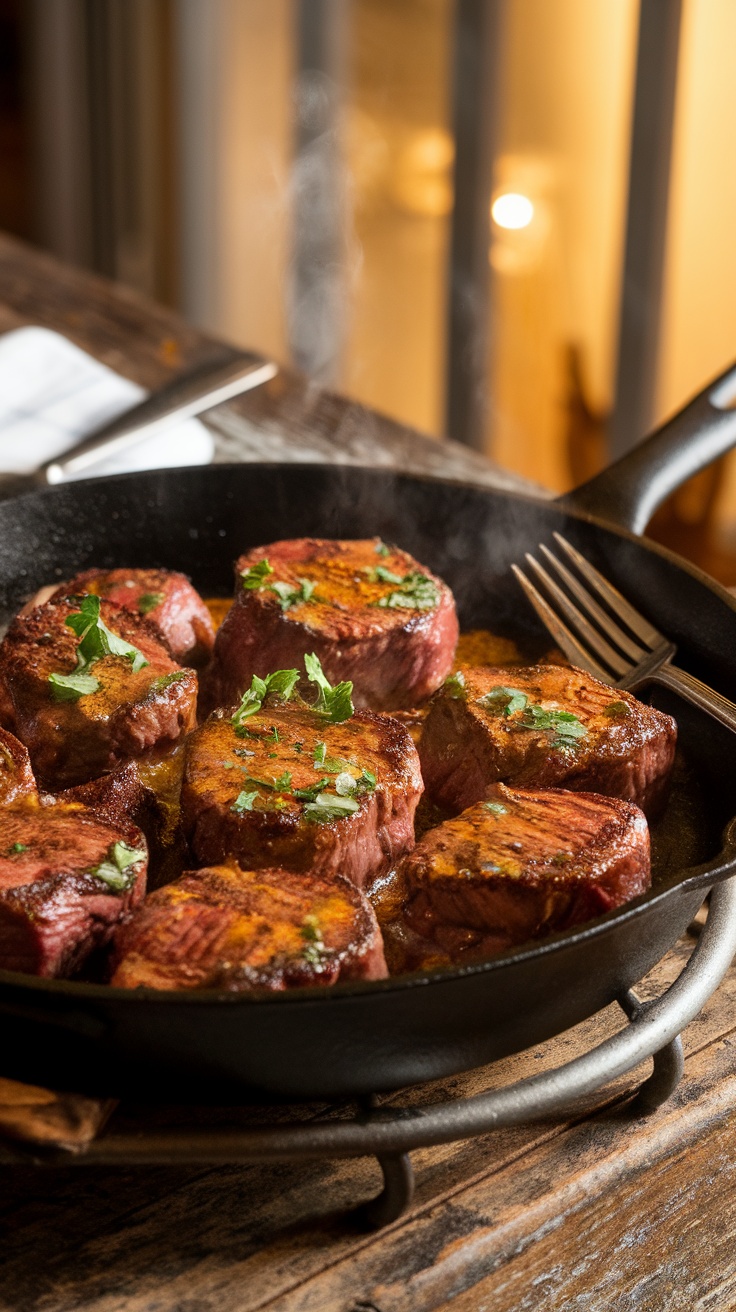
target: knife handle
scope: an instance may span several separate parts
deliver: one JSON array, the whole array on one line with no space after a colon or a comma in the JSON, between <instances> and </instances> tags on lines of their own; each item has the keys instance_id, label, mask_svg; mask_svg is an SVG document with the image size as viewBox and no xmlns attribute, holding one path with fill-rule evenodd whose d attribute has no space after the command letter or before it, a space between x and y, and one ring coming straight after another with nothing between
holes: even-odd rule
<instances>
[{"instance_id":1,"label":"knife handle","mask_svg":"<svg viewBox=\"0 0 736 1312\"><path fill-rule=\"evenodd\" d=\"M178 379L86 437L61 457L50 461L40 467L37 477L42 483L55 484L81 473L105 458L109 458L185 419L195 416L272 379L279 370L275 362L245 361L241 358L215 367L209 366Z\"/></svg>"}]
</instances>

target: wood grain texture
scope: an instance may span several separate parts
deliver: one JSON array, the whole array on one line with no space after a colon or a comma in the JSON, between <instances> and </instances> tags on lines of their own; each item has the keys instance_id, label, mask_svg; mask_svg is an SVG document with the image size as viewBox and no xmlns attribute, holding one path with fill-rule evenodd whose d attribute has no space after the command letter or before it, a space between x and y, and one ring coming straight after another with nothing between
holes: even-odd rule
<instances>
[{"instance_id":1,"label":"wood grain texture","mask_svg":"<svg viewBox=\"0 0 736 1312\"><path fill-rule=\"evenodd\" d=\"M516 1312L579 1309L583 1312L663 1312L683 1308L725 1312L736 1305L736 1253L733 1246L736 1150L736 970L685 1033L686 1075L674 1098L650 1118L631 1118L626 1099L647 1068L618 1081L593 1110L583 1106L571 1119L499 1131L476 1140L416 1152L417 1194L410 1214L377 1235L362 1232L342 1213L379 1189L379 1171L372 1160L214 1168L99 1169L76 1164L47 1170L15 1160L0 1175L0 1307L11 1312L426 1312ZM46 323L147 387L228 350L186 326L167 311L0 238L0 331L27 322ZM418 461L417 468L439 471L444 458L451 477L499 478L481 459L425 439L286 374L217 416L220 458L318 458L320 454L377 461ZM409 1106L452 1097L466 1097L560 1064L605 1038L622 1024L618 1008L612 1008L545 1045L478 1071L387 1099ZM679 971L693 945L683 942L657 967L639 991L655 997ZM216 1122L287 1117L293 1109L218 1110L201 1115ZM122 1106L112 1122L133 1130L151 1119L150 1109ZM299 1108L300 1117L342 1115L346 1108ZM188 1119L188 1109L166 1109L167 1124Z\"/></svg>"}]
</instances>

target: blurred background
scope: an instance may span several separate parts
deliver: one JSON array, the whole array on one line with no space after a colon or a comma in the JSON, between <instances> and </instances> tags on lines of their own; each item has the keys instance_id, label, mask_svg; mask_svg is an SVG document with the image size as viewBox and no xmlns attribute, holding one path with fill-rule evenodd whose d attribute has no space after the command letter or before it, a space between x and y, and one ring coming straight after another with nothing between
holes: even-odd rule
<instances>
[{"instance_id":1,"label":"blurred background","mask_svg":"<svg viewBox=\"0 0 736 1312\"><path fill-rule=\"evenodd\" d=\"M584 479L632 445L736 357L736 77L736 4L731 0L0 0L0 227L172 305L208 331L306 370L316 379L436 437L451 436L558 492ZM651 533L736 584L736 462L729 458L689 483L659 512Z\"/></svg>"}]
</instances>

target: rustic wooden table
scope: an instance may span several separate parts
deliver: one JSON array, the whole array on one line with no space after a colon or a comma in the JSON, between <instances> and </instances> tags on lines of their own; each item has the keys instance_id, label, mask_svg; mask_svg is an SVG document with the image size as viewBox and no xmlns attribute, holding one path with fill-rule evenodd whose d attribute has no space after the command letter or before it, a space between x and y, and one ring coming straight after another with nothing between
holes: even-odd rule
<instances>
[{"instance_id":1,"label":"rustic wooden table","mask_svg":"<svg viewBox=\"0 0 736 1312\"><path fill-rule=\"evenodd\" d=\"M673 1098L648 1118L631 1114L631 1092L646 1075L646 1067L616 1082L589 1108L563 1120L498 1131L481 1138L413 1153L418 1185L413 1206L400 1220L378 1233L365 1233L344 1212L378 1191L379 1173L374 1160L248 1166L107 1168L78 1165L42 1169L21 1161L3 1168L0 1213L5 1234L0 1257L0 1305L15 1312L193 1312L267 1309L271 1312L519 1312L523 1310L726 1309L736 1307L736 1070L733 1012L736 970L684 1034L686 1073ZM228 352L162 309L5 239L0 239L0 332L30 322L57 329L121 372L152 388L181 369ZM509 486L516 482L454 444L430 442L384 418L286 375L215 414L219 459L337 459L402 467ZM621 1027L621 1013L614 1007L546 1045L470 1074L384 1100L414 1105L472 1095L559 1065ZM657 995L677 974L693 945L683 941L637 990L644 997ZM20 1088L0 1080L6 1125L24 1108ZM148 1112L122 1107L111 1123L146 1124ZM340 1115L340 1109L311 1107L300 1116ZM52 1135L56 1109L52 1103L47 1117Z\"/></svg>"}]
</instances>

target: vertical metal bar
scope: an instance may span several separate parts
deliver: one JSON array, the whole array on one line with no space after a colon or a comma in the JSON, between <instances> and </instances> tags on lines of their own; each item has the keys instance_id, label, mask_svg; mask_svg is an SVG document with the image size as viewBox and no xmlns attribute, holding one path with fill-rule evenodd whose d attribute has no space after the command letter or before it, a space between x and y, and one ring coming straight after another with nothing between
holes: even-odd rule
<instances>
[{"instance_id":1,"label":"vertical metal bar","mask_svg":"<svg viewBox=\"0 0 736 1312\"><path fill-rule=\"evenodd\" d=\"M660 331L665 245L682 4L680 0L641 0L629 177L629 185L615 399L610 426L610 452L612 459L622 455L639 442L653 423L657 357Z\"/></svg>"},{"instance_id":2,"label":"vertical metal bar","mask_svg":"<svg viewBox=\"0 0 736 1312\"><path fill-rule=\"evenodd\" d=\"M476 449L485 449L487 429L490 303L489 249L490 237L490 207L498 98L500 37L504 0L459 0L456 7L453 89L453 123L455 143L454 202L452 226L449 301L446 430L450 437Z\"/></svg>"},{"instance_id":3,"label":"vertical metal bar","mask_svg":"<svg viewBox=\"0 0 736 1312\"><path fill-rule=\"evenodd\" d=\"M341 115L343 96L348 8L344 0L299 0L297 11L297 62L295 96L295 154L292 178L292 256L288 293L289 344L293 359L300 368L322 382L337 381L344 347L347 314L345 268L347 201L341 146Z\"/></svg>"}]
</instances>

